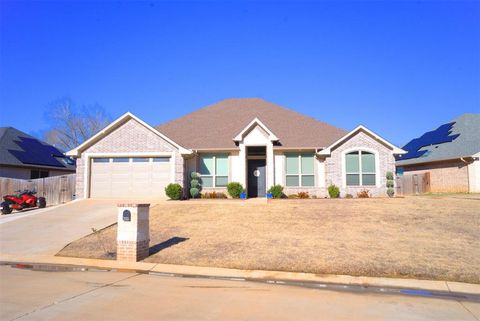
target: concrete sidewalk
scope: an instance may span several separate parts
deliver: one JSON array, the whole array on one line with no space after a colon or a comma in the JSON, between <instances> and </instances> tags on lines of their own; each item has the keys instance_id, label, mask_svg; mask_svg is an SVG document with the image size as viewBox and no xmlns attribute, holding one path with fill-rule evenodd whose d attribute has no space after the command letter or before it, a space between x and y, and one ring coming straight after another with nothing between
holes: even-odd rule
<instances>
[{"instance_id":1,"label":"concrete sidewalk","mask_svg":"<svg viewBox=\"0 0 480 321\"><path fill-rule=\"evenodd\" d=\"M21 261L16 257L5 255L0 255L1 262L22 263L32 263L58 265L67 265L71 266L118 270L123 271L134 271L143 273L152 272L166 274L203 277L230 278L281 281L294 281L311 282L329 284L351 285L375 287L415 289L421 290L451 292L480 295L480 284L473 284L457 282L391 278L369 277L341 275L318 275L311 273L302 273L277 271L245 270L209 267L164 264L139 262L124 262L112 260L105 260L49 256L24 257Z\"/></svg>"}]
</instances>

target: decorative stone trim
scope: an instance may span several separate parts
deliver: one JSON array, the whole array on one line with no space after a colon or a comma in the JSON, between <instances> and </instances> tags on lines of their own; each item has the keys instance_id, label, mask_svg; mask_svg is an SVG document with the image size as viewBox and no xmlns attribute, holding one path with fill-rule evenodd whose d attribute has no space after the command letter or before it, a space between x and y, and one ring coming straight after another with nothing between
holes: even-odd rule
<instances>
[{"instance_id":1,"label":"decorative stone trim","mask_svg":"<svg viewBox=\"0 0 480 321\"><path fill-rule=\"evenodd\" d=\"M148 207L151 205L148 203L143 203L139 204L133 203L120 203L116 205L118 206L116 207Z\"/></svg>"}]
</instances>

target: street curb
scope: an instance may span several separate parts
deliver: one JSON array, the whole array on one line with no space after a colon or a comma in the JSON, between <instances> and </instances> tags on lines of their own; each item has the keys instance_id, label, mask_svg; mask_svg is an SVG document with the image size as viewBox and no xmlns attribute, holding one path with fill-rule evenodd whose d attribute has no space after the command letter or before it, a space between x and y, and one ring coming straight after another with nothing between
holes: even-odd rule
<instances>
[{"instance_id":1,"label":"street curb","mask_svg":"<svg viewBox=\"0 0 480 321\"><path fill-rule=\"evenodd\" d=\"M9 261L0 261L0 266L10 266L14 268L29 269L37 271L52 272L115 272L145 274L154 276L199 279L203 279L252 282L265 284L289 286L337 291L362 293L363 292L387 294L417 296L460 301L480 302L480 293L477 291L470 292L462 291L453 291L447 286L447 290L441 290L411 286L394 286L381 284L363 283L338 283L326 281L319 281L285 278L280 278L272 276L266 277L243 277L233 274L231 275L219 275L187 273L178 273L155 271L156 264L152 269L145 269L105 266L54 263L42 262L44 263Z\"/></svg>"}]
</instances>

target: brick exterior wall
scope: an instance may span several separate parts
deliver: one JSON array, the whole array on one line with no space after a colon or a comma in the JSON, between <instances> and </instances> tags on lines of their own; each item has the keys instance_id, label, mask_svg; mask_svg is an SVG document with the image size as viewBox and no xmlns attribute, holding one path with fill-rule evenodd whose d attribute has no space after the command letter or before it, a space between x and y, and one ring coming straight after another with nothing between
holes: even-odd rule
<instances>
[{"instance_id":1,"label":"brick exterior wall","mask_svg":"<svg viewBox=\"0 0 480 321\"><path fill-rule=\"evenodd\" d=\"M125 123L84 151L82 153L119 153L142 152L175 152L175 181L183 186L184 180L184 160L177 148L157 135L134 119L130 119ZM85 157L77 158L76 194L76 198L84 198L84 185Z\"/></svg>"},{"instance_id":2,"label":"brick exterior wall","mask_svg":"<svg viewBox=\"0 0 480 321\"><path fill-rule=\"evenodd\" d=\"M469 190L468 165L459 160L454 161L447 161L435 163L403 166L405 175L422 174L420 173L430 172L430 192L434 193L459 192L467 193Z\"/></svg>"},{"instance_id":3,"label":"brick exterior wall","mask_svg":"<svg viewBox=\"0 0 480 321\"><path fill-rule=\"evenodd\" d=\"M308 192L308 193L310 197L314 196L319 198L323 198L327 197L328 193L327 193L325 188L317 187L290 187L284 186L284 190L283 191L285 195L297 194L300 192Z\"/></svg>"},{"instance_id":4,"label":"brick exterior wall","mask_svg":"<svg viewBox=\"0 0 480 321\"><path fill-rule=\"evenodd\" d=\"M345 197L346 194L350 194L356 197L358 192L366 188L374 196L381 197L386 196L386 172L388 171L395 172L395 160L391 149L373 138L367 134L361 131L331 152L331 156L326 158L326 184L327 188L330 184L334 184L340 188L341 197ZM373 186L357 187L347 186L349 187L343 187L343 179L344 171L342 168L342 152L348 149L355 148L361 149L362 147L374 150L378 153L379 159L379 163L376 164L380 181L380 187Z\"/></svg>"}]
</instances>

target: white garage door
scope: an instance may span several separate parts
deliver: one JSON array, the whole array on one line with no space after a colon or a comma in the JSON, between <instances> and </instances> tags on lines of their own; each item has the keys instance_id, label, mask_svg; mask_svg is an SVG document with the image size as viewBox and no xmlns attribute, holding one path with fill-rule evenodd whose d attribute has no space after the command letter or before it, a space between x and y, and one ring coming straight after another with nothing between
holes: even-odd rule
<instances>
[{"instance_id":1,"label":"white garage door","mask_svg":"<svg viewBox=\"0 0 480 321\"><path fill-rule=\"evenodd\" d=\"M172 169L172 165L169 157L124 157L120 158L91 158L90 185L90 197L95 198L142 198L165 197L165 188L171 181Z\"/></svg>"}]
</instances>

